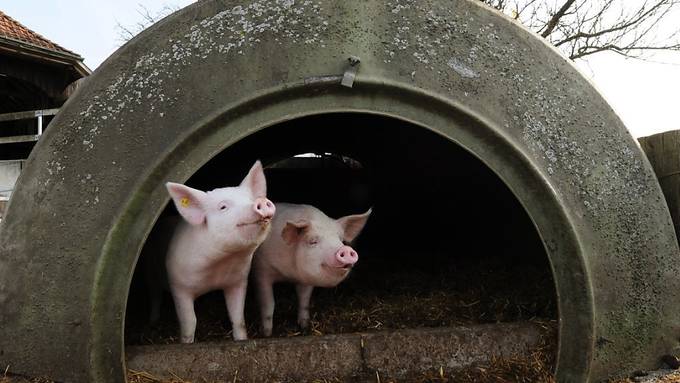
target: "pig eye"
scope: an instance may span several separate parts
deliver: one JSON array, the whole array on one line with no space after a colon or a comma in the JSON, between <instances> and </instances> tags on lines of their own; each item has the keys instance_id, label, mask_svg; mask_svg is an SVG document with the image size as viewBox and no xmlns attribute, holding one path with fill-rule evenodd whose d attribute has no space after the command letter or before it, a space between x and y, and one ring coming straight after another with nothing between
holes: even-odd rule
<instances>
[{"instance_id":1,"label":"pig eye","mask_svg":"<svg viewBox=\"0 0 680 383\"><path fill-rule=\"evenodd\" d=\"M218 208L220 211L224 211L228 210L228 206L226 202L221 202L220 204L219 202Z\"/></svg>"},{"instance_id":2,"label":"pig eye","mask_svg":"<svg viewBox=\"0 0 680 383\"><path fill-rule=\"evenodd\" d=\"M319 239L317 237L313 237L308 240L308 244L312 246L313 246L319 243Z\"/></svg>"}]
</instances>

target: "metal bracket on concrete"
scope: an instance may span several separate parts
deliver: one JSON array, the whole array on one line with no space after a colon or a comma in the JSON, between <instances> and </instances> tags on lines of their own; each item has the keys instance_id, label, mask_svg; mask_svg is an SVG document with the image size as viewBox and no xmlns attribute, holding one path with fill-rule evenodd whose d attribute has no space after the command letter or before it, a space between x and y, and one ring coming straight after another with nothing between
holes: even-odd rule
<instances>
[{"instance_id":1,"label":"metal bracket on concrete","mask_svg":"<svg viewBox=\"0 0 680 383\"><path fill-rule=\"evenodd\" d=\"M360 62L360 58L356 56L351 56L348 58L349 66L344 73L341 84L346 87L352 88L359 66Z\"/></svg>"}]
</instances>

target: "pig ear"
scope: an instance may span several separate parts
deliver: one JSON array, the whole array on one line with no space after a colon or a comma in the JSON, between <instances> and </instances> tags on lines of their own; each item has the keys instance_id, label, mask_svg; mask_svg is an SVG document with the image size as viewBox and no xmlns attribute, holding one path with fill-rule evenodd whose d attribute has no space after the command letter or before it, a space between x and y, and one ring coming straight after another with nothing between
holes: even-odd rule
<instances>
[{"instance_id":1,"label":"pig ear","mask_svg":"<svg viewBox=\"0 0 680 383\"><path fill-rule=\"evenodd\" d=\"M257 160L241 183L240 186L248 188L252 193L255 198L266 197L266 181L261 162Z\"/></svg>"},{"instance_id":2,"label":"pig ear","mask_svg":"<svg viewBox=\"0 0 680 383\"><path fill-rule=\"evenodd\" d=\"M204 210L203 203L206 193L202 191L188 187L177 183L167 182L166 187L173 200L176 207L179 212L186 221L193 225L199 225L205 222L206 215Z\"/></svg>"},{"instance_id":3,"label":"pig ear","mask_svg":"<svg viewBox=\"0 0 680 383\"><path fill-rule=\"evenodd\" d=\"M304 233L310 226L310 222L305 220L301 220L299 221L287 221L282 231L281 235L285 242L289 245L296 243Z\"/></svg>"},{"instance_id":4,"label":"pig ear","mask_svg":"<svg viewBox=\"0 0 680 383\"><path fill-rule=\"evenodd\" d=\"M369 209L367 212L359 215L351 215L339 218L337 221L343 230L344 235L343 236L344 241L348 242L352 242L360 233L365 225L373 209Z\"/></svg>"}]
</instances>

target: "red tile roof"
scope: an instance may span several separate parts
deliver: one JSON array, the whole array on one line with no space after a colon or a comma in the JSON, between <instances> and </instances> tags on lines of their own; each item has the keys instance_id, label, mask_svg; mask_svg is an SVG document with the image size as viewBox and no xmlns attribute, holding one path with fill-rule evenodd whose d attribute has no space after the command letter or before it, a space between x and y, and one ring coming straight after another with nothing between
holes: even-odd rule
<instances>
[{"instance_id":1,"label":"red tile roof","mask_svg":"<svg viewBox=\"0 0 680 383\"><path fill-rule=\"evenodd\" d=\"M49 50L55 52L77 57L81 57L79 55L60 46L54 43L37 33L27 28L4 13L0 10L0 39L4 37L5 38L14 40L40 48Z\"/></svg>"}]
</instances>

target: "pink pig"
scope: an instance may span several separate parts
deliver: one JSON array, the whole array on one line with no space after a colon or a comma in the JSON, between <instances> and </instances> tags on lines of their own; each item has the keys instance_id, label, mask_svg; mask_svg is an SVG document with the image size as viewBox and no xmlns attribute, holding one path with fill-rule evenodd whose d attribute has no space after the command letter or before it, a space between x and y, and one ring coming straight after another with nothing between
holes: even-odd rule
<instances>
[{"instance_id":1,"label":"pink pig","mask_svg":"<svg viewBox=\"0 0 680 383\"><path fill-rule=\"evenodd\" d=\"M175 183L166 183L167 189L184 220L179 223L169 244L166 260L168 282L178 316L182 343L193 343L197 319L194 310L194 300L201 295L214 290L223 290L235 340L247 340L247 335L244 317L244 306L249 272L254 251L267 236L275 209L274 204L266 198L266 182L261 163L257 161L238 187L227 187L205 192Z\"/></svg>"},{"instance_id":2,"label":"pink pig","mask_svg":"<svg viewBox=\"0 0 680 383\"><path fill-rule=\"evenodd\" d=\"M361 232L371 213L370 209L364 214L347 216L334 220L313 206L281 203L277 203L277 213L272 222L272 231L256 252L253 262L253 272L259 295L263 334L268 337L272 333L274 305L273 283L284 281L295 283L298 297L298 323L303 329L309 326L309 303L314 286L334 287L345 279L353 266L358 260L358 253L347 244L353 241Z\"/></svg>"}]
</instances>

